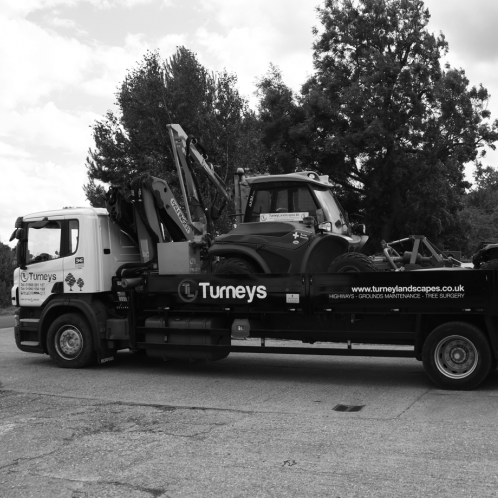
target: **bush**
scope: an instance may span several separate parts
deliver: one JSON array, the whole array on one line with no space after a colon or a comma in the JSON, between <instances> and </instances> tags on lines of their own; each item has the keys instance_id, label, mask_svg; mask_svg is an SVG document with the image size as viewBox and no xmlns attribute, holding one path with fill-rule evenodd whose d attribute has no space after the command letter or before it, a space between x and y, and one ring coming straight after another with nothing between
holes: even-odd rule
<instances>
[{"instance_id":1,"label":"bush","mask_svg":"<svg viewBox=\"0 0 498 498\"><path fill-rule=\"evenodd\" d=\"M13 284L13 274L15 267L14 259L15 261L14 251L7 245L0 242L0 308L11 306L11 298L10 291Z\"/></svg>"},{"instance_id":2,"label":"bush","mask_svg":"<svg viewBox=\"0 0 498 498\"><path fill-rule=\"evenodd\" d=\"M5 282L1 281L0 282L0 308L5 308L9 306L11 306L12 302L11 301L11 295L10 291L12 286L8 286Z\"/></svg>"}]
</instances>

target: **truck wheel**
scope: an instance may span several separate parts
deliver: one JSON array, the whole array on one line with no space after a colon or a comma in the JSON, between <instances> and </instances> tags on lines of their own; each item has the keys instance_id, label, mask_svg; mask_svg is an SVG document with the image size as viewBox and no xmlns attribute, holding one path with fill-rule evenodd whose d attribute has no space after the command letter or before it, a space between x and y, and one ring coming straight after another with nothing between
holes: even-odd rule
<instances>
[{"instance_id":1,"label":"truck wheel","mask_svg":"<svg viewBox=\"0 0 498 498\"><path fill-rule=\"evenodd\" d=\"M498 259L492 259L480 265L480 269L491 269L495 270L498 269Z\"/></svg>"},{"instance_id":2,"label":"truck wheel","mask_svg":"<svg viewBox=\"0 0 498 498\"><path fill-rule=\"evenodd\" d=\"M93 339L91 329L87 321L81 314L75 313L69 313L59 317L53 322L48 331L47 338L47 347L49 354L52 359L59 367L66 368L82 368L89 365L95 361L96 355L93 346Z\"/></svg>"},{"instance_id":3,"label":"truck wheel","mask_svg":"<svg viewBox=\"0 0 498 498\"><path fill-rule=\"evenodd\" d=\"M378 268L374 264L367 256L361 253L344 253L333 260L327 271L328 273L363 272L377 272Z\"/></svg>"},{"instance_id":4,"label":"truck wheel","mask_svg":"<svg viewBox=\"0 0 498 498\"><path fill-rule=\"evenodd\" d=\"M256 273L256 269L254 265L249 261L245 259L233 257L234 258L226 258L220 261L215 267L213 273L216 274L243 274Z\"/></svg>"},{"instance_id":5,"label":"truck wheel","mask_svg":"<svg viewBox=\"0 0 498 498\"><path fill-rule=\"evenodd\" d=\"M452 390L468 390L476 387L489 375L492 365L492 352L487 339L480 329L470 324L463 322L449 322L435 328L429 335L424 343L422 355L424 368L433 382L441 388Z\"/></svg>"}]
</instances>

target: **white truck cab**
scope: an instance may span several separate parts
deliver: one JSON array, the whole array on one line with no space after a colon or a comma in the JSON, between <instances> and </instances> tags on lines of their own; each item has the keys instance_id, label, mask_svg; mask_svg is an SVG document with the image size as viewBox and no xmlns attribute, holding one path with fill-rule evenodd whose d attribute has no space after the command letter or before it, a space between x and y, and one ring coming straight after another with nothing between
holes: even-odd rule
<instances>
[{"instance_id":1,"label":"white truck cab","mask_svg":"<svg viewBox=\"0 0 498 498\"><path fill-rule=\"evenodd\" d=\"M15 270L12 292L12 303L17 306L28 307L41 307L52 294L92 294L111 291L113 277L119 267L128 262L140 262L140 254L131 238L110 221L106 209L85 207L41 212L25 216L17 223L22 225L19 241L25 264Z\"/></svg>"}]
</instances>

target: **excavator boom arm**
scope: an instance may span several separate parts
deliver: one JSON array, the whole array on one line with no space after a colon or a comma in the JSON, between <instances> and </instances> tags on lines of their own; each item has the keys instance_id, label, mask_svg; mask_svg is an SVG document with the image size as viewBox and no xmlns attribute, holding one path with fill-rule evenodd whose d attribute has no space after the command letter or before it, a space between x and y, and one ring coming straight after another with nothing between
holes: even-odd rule
<instances>
[{"instance_id":1,"label":"excavator boom arm","mask_svg":"<svg viewBox=\"0 0 498 498\"><path fill-rule=\"evenodd\" d=\"M199 151L195 140L187 135L180 125L176 124L169 124L168 128L176 165L179 177L182 178L181 173L182 169L184 173L187 186L188 197L194 196L199 199L192 170L188 162L189 158L193 160L203 171L221 196L227 201L231 202L233 199L233 195L219 175L215 171L213 167L204 157ZM185 197L186 195L183 185L182 188Z\"/></svg>"},{"instance_id":2,"label":"excavator boom arm","mask_svg":"<svg viewBox=\"0 0 498 498\"><path fill-rule=\"evenodd\" d=\"M140 249L143 264L157 261L158 244L171 241L176 242L188 241L198 246L204 246L208 244L207 228L210 221L203 204L191 165L193 160L203 171L225 200L232 200L232 196L221 179L198 149L195 140L188 136L178 124L167 125L183 200L183 206L177 202L171 188L165 180L146 175L135 179L128 188L111 187L107 196L107 211L120 228L135 239Z\"/></svg>"}]
</instances>

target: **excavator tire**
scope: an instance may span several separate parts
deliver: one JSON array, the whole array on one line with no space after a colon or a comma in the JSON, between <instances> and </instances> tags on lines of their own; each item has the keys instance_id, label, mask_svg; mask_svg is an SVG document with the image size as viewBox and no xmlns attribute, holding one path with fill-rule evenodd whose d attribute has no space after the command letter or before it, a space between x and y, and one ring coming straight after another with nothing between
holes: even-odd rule
<instances>
[{"instance_id":1,"label":"excavator tire","mask_svg":"<svg viewBox=\"0 0 498 498\"><path fill-rule=\"evenodd\" d=\"M329 273L337 273L360 272L375 272L379 271L373 262L365 255L361 253L344 253L333 260L327 271Z\"/></svg>"},{"instance_id":2,"label":"excavator tire","mask_svg":"<svg viewBox=\"0 0 498 498\"><path fill-rule=\"evenodd\" d=\"M216 274L242 274L257 273L256 268L254 264L247 260L241 258L234 257L230 258L226 258L220 261L215 267L213 273Z\"/></svg>"}]
</instances>

